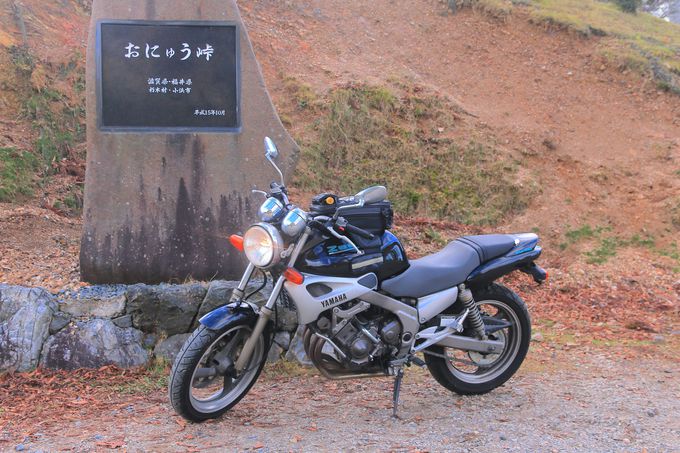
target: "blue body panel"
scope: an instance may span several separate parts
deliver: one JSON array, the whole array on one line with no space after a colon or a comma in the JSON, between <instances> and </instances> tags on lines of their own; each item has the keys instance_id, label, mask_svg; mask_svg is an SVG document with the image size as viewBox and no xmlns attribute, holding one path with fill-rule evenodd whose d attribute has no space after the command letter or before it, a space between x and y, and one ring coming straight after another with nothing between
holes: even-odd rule
<instances>
[{"instance_id":1,"label":"blue body panel","mask_svg":"<svg viewBox=\"0 0 680 453\"><path fill-rule=\"evenodd\" d=\"M318 275L325 275L339 277L359 277L367 273L375 273L380 281L402 272L408 267L408 260L402 245L396 236L388 231L384 231L382 235L371 239L356 236L352 238L358 248L365 252L359 256L353 247L335 238L326 238L301 255L294 267L302 272ZM362 265L363 261L370 263Z\"/></svg>"},{"instance_id":2,"label":"blue body panel","mask_svg":"<svg viewBox=\"0 0 680 453\"><path fill-rule=\"evenodd\" d=\"M351 256L356 253L353 247L346 244L336 245L329 246L326 242L317 245L312 249L317 258L316 260L310 260L307 265L314 266L327 266L340 263L346 260L347 256ZM389 231L385 231L381 238L382 244L381 251L385 251L392 244L396 243L401 245L397 237Z\"/></svg>"},{"instance_id":3,"label":"blue body panel","mask_svg":"<svg viewBox=\"0 0 680 453\"><path fill-rule=\"evenodd\" d=\"M508 253L514 255L520 255L524 253L533 251L537 247L539 239L537 235L532 233L517 234L516 237L520 242Z\"/></svg>"},{"instance_id":4,"label":"blue body panel","mask_svg":"<svg viewBox=\"0 0 680 453\"><path fill-rule=\"evenodd\" d=\"M525 242L520 241L520 243L503 256L494 259L483 263L472 272L465 281L471 285L488 284L505 275L529 265L539 258L542 252L542 248L536 245L539 239Z\"/></svg>"}]
</instances>

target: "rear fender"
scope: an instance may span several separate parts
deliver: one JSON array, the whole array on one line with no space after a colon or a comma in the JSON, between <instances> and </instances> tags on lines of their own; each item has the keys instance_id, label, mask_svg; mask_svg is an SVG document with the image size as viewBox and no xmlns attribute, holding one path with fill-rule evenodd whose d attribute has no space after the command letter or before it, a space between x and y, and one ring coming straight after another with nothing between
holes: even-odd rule
<instances>
[{"instance_id":1,"label":"rear fender","mask_svg":"<svg viewBox=\"0 0 680 453\"><path fill-rule=\"evenodd\" d=\"M237 321L246 321L253 326L257 320L259 315L252 306L246 303L233 303L219 307L201 317L199 321L201 324L212 330L219 330L231 323Z\"/></svg>"},{"instance_id":2,"label":"rear fender","mask_svg":"<svg viewBox=\"0 0 680 453\"><path fill-rule=\"evenodd\" d=\"M541 247L537 246L529 250L517 250L519 247L512 250L505 255L485 263L476 268L466 279L467 286L475 286L486 285L493 282L497 279L514 271L519 270L531 265L540 255L542 251Z\"/></svg>"}]
</instances>

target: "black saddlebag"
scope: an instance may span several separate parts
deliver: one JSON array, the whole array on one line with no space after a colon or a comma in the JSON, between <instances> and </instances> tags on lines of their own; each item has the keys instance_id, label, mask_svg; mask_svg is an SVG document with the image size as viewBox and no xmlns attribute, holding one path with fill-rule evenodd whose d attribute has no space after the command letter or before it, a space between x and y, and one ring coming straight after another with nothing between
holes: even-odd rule
<instances>
[{"instance_id":1,"label":"black saddlebag","mask_svg":"<svg viewBox=\"0 0 680 453\"><path fill-rule=\"evenodd\" d=\"M393 211L390 201L383 201L381 202L372 204L361 207L353 208L342 210L340 215L346 219L348 223L354 226L365 230L380 237L384 232L392 227L393 219Z\"/></svg>"}]
</instances>

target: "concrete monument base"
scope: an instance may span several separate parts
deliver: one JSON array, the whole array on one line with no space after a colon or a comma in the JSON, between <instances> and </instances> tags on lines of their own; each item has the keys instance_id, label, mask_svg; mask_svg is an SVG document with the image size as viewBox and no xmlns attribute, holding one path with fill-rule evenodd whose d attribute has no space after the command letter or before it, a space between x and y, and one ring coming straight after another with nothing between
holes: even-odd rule
<instances>
[{"instance_id":1,"label":"concrete monument base","mask_svg":"<svg viewBox=\"0 0 680 453\"><path fill-rule=\"evenodd\" d=\"M234 0L207 0L187 2L172 0L95 0L93 4L87 63L87 135L88 149L83 231L80 260L82 280L95 283L122 283L180 281L188 279L238 278L243 270L244 260L227 242L228 235L244 230L253 220L262 196L249 193L252 187L266 189L276 174L263 158L263 138L268 135L276 142L282 155L281 165L289 177L299 149L282 125L272 104L245 28ZM98 83L96 41L97 23L102 20L192 21L235 22L240 38L240 129L236 132L112 131L99 128Z\"/></svg>"}]
</instances>

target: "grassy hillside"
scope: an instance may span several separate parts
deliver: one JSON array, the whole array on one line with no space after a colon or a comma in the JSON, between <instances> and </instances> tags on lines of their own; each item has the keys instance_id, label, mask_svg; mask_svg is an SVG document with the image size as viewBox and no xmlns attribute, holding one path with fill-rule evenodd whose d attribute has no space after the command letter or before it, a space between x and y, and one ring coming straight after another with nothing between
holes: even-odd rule
<instances>
[{"instance_id":1,"label":"grassy hillside","mask_svg":"<svg viewBox=\"0 0 680 453\"><path fill-rule=\"evenodd\" d=\"M599 0L462 0L461 5L473 7L487 12L501 18L513 13L528 14L533 22L543 26L563 28L587 37L603 37L600 47L600 52L623 69L630 69L653 76L661 88L680 94L680 25L667 22L645 13L626 13L614 2L607 2Z\"/></svg>"},{"instance_id":2,"label":"grassy hillside","mask_svg":"<svg viewBox=\"0 0 680 453\"><path fill-rule=\"evenodd\" d=\"M319 96L308 87L289 79L287 85L298 114L310 113L314 118L298 141L303 149L294 185L299 189L314 192L330 190L346 194L354 193L369 185L380 183L390 188L390 198L400 214L444 218L467 224L491 225L525 209L534 187L533 181L519 181L517 161L497 147L494 138L478 134L464 120L466 113L449 99L412 85L396 84L390 87L355 84L337 87Z\"/></svg>"},{"instance_id":3,"label":"grassy hillside","mask_svg":"<svg viewBox=\"0 0 680 453\"><path fill-rule=\"evenodd\" d=\"M393 187L394 198L402 212L444 217L475 223L493 223L507 215L521 211L525 205L528 189L518 190L512 162L496 159L497 151L492 143L480 143L473 137L449 139L437 129L449 131L455 126L455 119L448 111L455 108L436 96L395 94L388 89L354 86L318 94L294 89L291 95L311 98L299 100L300 106L321 115L300 139L304 146L301 179L311 191L334 179L339 190L350 191L362 183L369 172L377 174ZM0 35L0 117L24 126L10 131L1 142L0 175L4 175L0 181L0 201L24 200L37 186L44 187L55 173L81 177L84 154L84 49L76 37L84 37L89 2L67 1L60 5L29 0L19 6L16 2L0 16L2 31ZM527 14L537 24L566 28L585 36L605 36L600 51L621 66L652 74L663 88L680 91L680 27L644 14L626 14L614 4L593 0L459 0L460 6L471 6L502 19L512 13ZM49 203L54 207L76 213L82 189L80 185L62 186ZM311 172L303 170L311 166L324 168L322 179L316 183ZM14 176L17 170L22 175L32 171L37 177ZM422 171L413 173L415 163L425 166ZM481 214L482 199L490 212ZM408 176L391 180L390 173Z\"/></svg>"},{"instance_id":4,"label":"grassy hillside","mask_svg":"<svg viewBox=\"0 0 680 453\"><path fill-rule=\"evenodd\" d=\"M78 214L81 204L85 130L84 87L84 33L88 18L88 6L77 1L47 2L26 1L21 3L11 2L11 7L0 12L0 21L3 31L0 35L0 116L0 202L22 202L32 195L40 195L45 205L61 213ZM53 178L56 174L63 178Z\"/></svg>"},{"instance_id":5,"label":"grassy hillside","mask_svg":"<svg viewBox=\"0 0 680 453\"><path fill-rule=\"evenodd\" d=\"M538 231L545 246L544 262L573 280L573 288L582 288L584 280L610 282L622 280L672 285L679 270L680 192L680 98L658 90L653 78L671 90L678 71L678 27L641 14L625 14L611 4L590 0L466 0L457 15L447 14L448 0L405 0L285 2L238 1L271 95L283 120L303 149L294 185L295 200L305 204L311 192L332 191L351 193L376 182L387 184L398 213L409 217L397 221L397 231L415 257L435 250L458 235L495 231ZM0 202L13 201L15 206L0 203L0 280L61 289L66 282L78 285L79 211L84 173L83 82L89 0L10 0L0 11ZM39 206L73 218L34 208Z\"/></svg>"},{"instance_id":6,"label":"grassy hillside","mask_svg":"<svg viewBox=\"0 0 680 453\"><path fill-rule=\"evenodd\" d=\"M553 131L542 132L534 148L550 152L527 151L533 139L505 139L501 147L494 135L508 134L496 124L475 123L457 104L438 92L437 85L427 90L401 76L394 82L373 80L372 84L320 84L314 90L282 76L286 71L268 75L268 85L283 85L276 104L293 103L287 120L304 149L296 183L305 191L337 190L348 194L378 180L388 185L398 210L404 214L446 219L486 226L510 219L523 211L537 191L536 175L526 175L516 153L510 155L504 148L535 156L544 163L554 154ZM84 46L88 15L88 1L76 0L57 2L25 0L20 8L2 10L0 41L0 119L8 122L5 128L0 121L0 201L24 202L31 193L41 198L41 205L77 216L81 198L84 161ZM680 73L680 27L643 14L626 14L613 4L591 0L463 0L458 4L474 7L502 20L516 14L527 28L525 17L540 27L567 29L580 37L569 41L581 42L581 37L595 37L600 52L622 67L654 75L661 86L674 90ZM259 36L256 23L251 30L257 40L275 49L284 41L272 36ZM308 28L320 39L334 32L324 24L321 32ZM431 38L429 26L420 25L419 36ZM441 89L457 96L455 85L439 84ZM677 201L667 210L677 225ZM389 46L389 42L372 41L363 47ZM499 100L512 90L505 80ZM415 60L408 62L408 68L428 67ZM321 80L318 74L308 73L305 80ZM553 95L537 102L547 104L554 102ZM514 123L514 113L510 110L503 114ZM509 62L493 62L497 71ZM243 2L244 11L258 4ZM592 83L589 88L596 92L602 88ZM257 6L273 12L275 6ZM487 58L482 52L470 58ZM305 17L297 9L295 18ZM288 19L284 28L296 22Z\"/></svg>"}]
</instances>

